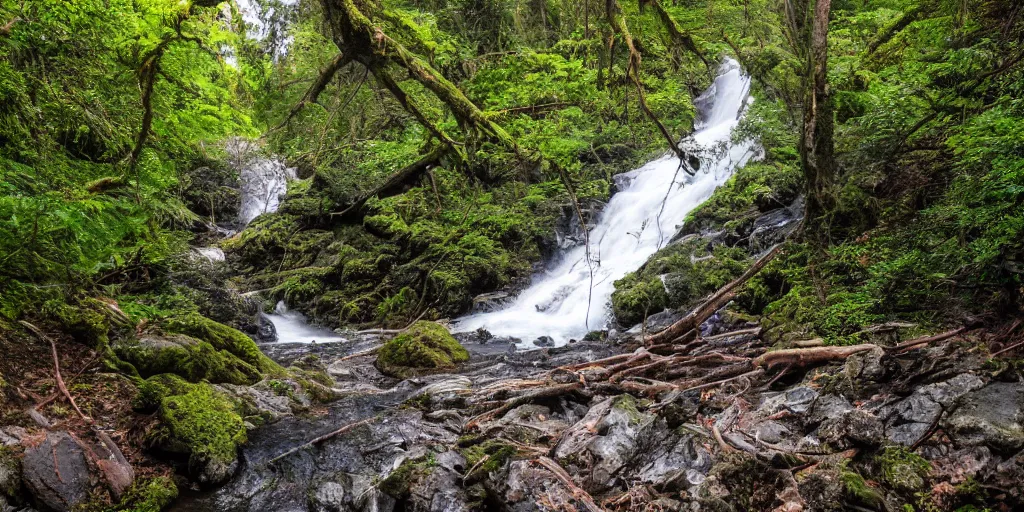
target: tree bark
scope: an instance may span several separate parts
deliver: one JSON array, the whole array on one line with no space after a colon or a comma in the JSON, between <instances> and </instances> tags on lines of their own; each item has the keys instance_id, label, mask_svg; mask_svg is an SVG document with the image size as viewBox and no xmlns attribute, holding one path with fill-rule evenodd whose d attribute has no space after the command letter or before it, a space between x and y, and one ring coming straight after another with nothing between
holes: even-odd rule
<instances>
[{"instance_id":1,"label":"tree bark","mask_svg":"<svg viewBox=\"0 0 1024 512\"><path fill-rule=\"evenodd\" d=\"M807 51L807 78L809 82L805 96L803 129L801 140L801 156L806 184L806 217L810 222L830 210L834 206L833 189L835 178L834 143L834 121L832 100L827 80L827 39L831 0L816 0L813 5L813 15Z\"/></svg>"}]
</instances>

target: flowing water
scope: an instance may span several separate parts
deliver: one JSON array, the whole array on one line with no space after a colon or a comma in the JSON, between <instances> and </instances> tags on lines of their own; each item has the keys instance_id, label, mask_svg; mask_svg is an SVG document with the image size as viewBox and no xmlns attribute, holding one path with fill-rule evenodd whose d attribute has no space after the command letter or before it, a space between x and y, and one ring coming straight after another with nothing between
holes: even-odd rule
<instances>
[{"instance_id":1,"label":"flowing water","mask_svg":"<svg viewBox=\"0 0 1024 512\"><path fill-rule=\"evenodd\" d=\"M322 343L342 341L347 340L330 330L311 325L302 313L289 310L284 302L280 301L276 305L274 313L265 315L274 325L279 343Z\"/></svg>"},{"instance_id":2,"label":"flowing water","mask_svg":"<svg viewBox=\"0 0 1024 512\"><path fill-rule=\"evenodd\" d=\"M256 150L256 145L243 139L234 139L228 143L228 151L240 174L241 186L241 204L237 221L243 226L247 225L259 215L276 211L280 204L280 198L286 194L288 181L296 179L295 169L287 167L281 160L260 155Z\"/></svg>"},{"instance_id":3,"label":"flowing water","mask_svg":"<svg viewBox=\"0 0 1024 512\"><path fill-rule=\"evenodd\" d=\"M535 277L532 285L521 293L510 305L502 310L463 317L455 322L455 332L467 332L482 328L495 335L518 338L527 346L540 336L549 336L559 345L581 338L589 331L606 327L610 318L609 300L614 288L614 281L637 269L659 249L665 246L681 226L686 215L702 202L739 167L760 154L760 148L751 141L731 142L732 131L737 126L749 100L750 78L743 74L737 62L730 59L724 62L713 84L695 101L702 114L695 133L680 143L686 152L700 159L686 166L696 173L692 176L680 168L680 160L671 153L640 168L616 177L618 192L612 196L589 235L589 243L568 250L553 268Z\"/></svg>"}]
</instances>

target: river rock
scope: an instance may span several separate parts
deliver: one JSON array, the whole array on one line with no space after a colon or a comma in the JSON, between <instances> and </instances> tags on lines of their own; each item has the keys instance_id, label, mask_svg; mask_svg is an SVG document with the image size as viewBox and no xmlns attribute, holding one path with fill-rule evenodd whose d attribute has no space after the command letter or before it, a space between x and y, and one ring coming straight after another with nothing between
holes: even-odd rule
<instances>
[{"instance_id":1,"label":"river rock","mask_svg":"<svg viewBox=\"0 0 1024 512\"><path fill-rule=\"evenodd\" d=\"M1024 384L1014 383L996 382L962 396L959 401L960 405L948 415L945 424L958 442L969 445L986 445L1001 452L1016 452L1024 447Z\"/></svg>"},{"instance_id":2,"label":"river rock","mask_svg":"<svg viewBox=\"0 0 1024 512\"><path fill-rule=\"evenodd\" d=\"M639 469L637 476L643 481L652 484L658 489L671 490L680 490L699 485L703 482L713 463L712 455L694 435L687 434L680 436L672 436L664 442L657 444L650 461Z\"/></svg>"},{"instance_id":3,"label":"river rock","mask_svg":"<svg viewBox=\"0 0 1024 512\"><path fill-rule=\"evenodd\" d=\"M534 340L533 344L538 347L554 347L555 343L553 339L549 336L541 336Z\"/></svg>"},{"instance_id":4,"label":"river rock","mask_svg":"<svg viewBox=\"0 0 1024 512\"><path fill-rule=\"evenodd\" d=\"M823 441L835 447L844 449L853 444L859 445L876 446L880 444L883 438L884 425L880 419L871 413L857 409L852 409L841 414L826 418L818 428L818 437Z\"/></svg>"},{"instance_id":5,"label":"river rock","mask_svg":"<svg viewBox=\"0 0 1024 512\"><path fill-rule=\"evenodd\" d=\"M85 449L80 442L66 432L48 432L42 443L26 448L22 463L23 479L26 486L38 502L53 510L66 511L85 501L88 497L92 486L92 481L87 462Z\"/></svg>"}]
</instances>

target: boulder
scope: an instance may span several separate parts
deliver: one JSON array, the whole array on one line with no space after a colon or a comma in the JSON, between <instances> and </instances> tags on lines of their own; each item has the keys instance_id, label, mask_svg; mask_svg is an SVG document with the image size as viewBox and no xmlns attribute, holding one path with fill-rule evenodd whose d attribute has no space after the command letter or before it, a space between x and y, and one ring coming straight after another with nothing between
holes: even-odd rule
<instances>
[{"instance_id":1,"label":"boulder","mask_svg":"<svg viewBox=\"0 0 1024 512\"><path fill-rule=\"evenodd\" d=\"M384 374L401 378L408 378L419 373L426 373L454 369L457 364L469 360L469 354L449 332L444 326L433 322L419 321L389 341L379 351L375 366Z\"/></svg>"},{"instance_id":2,"label":"boulder","mask_svg":"<svg viewBox=\"0 0 1024 512\"><path fill-rule=\"evenodd\" d=\"M1024 449L1024 384L1018 383L996 382L962 396L959 401L960 405L947 416L944 425L959 443L971 446L986 445L999 452L1010 453Z\"/></svg>"},{"instance_id":3,"label":"boulder","mask_svg":"<svg viewBox=\"0 0 1024 512\"><path fill-rule=\"evenodd\" d=\"M92 488L92 480L87 461L85 447L75 438L66 432L48 432L46 438L37 445L26 448L22 462L23 480L26 486L38 503L52 510L61 511L69 510L86 501Z\"/></svg>"}]
</instances>

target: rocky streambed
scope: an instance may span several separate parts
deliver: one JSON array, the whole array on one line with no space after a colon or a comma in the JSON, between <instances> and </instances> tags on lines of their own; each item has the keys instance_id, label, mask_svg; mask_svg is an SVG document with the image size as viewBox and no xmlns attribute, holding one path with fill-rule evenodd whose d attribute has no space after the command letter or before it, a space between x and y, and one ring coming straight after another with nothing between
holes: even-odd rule
<instances>
[{"instance_id":1,"label":"rocky streambed","mask_svg":"<svg viewBox=\"0 0 1024 512\"><path fill-rule=\"evenodd\" d=\"M333 377L337 400L299 415L288 415L253 432L240 453L240 467L232 479L218 489L184 494L172 510L220 511L489 510L870 510L984 508L1010 510L1020 505L1024 474L1024 386L1014 365L987 358L978 349L976 336L965 332L935 343L895 344L893 331L880 331L872 346L833 360L725 371L767 350L758 325L735 320L726 313L718 316L717 334L661 354L626 337L606 342L580 342L545 350L510 352L505 345L463 339L472 356L459 370L398 380L377 372L372 340L324 345L271 344L262 346L278 363L316 365Z\"/></svg>"}]
</instances>

